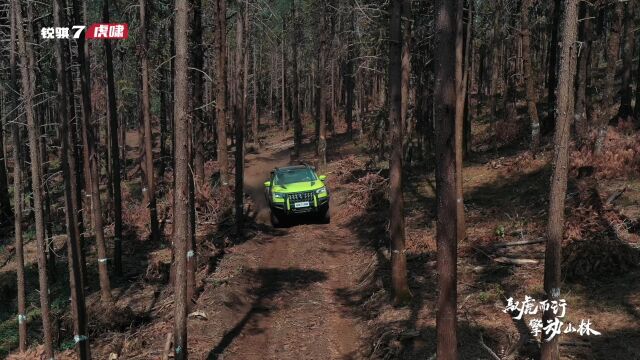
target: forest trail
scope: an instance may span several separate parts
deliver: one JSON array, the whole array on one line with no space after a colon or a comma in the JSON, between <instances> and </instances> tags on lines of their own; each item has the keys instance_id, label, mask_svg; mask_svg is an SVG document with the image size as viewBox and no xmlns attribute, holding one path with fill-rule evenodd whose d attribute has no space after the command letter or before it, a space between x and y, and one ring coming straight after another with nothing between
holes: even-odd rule
<instances>
[{"instance_id":1,"label":"forest trail","mask_svg":"<svg viewBox=\"0 0 640 360\"><path fill-rule=\"evenodd\" d=\"M233 287L233 291L241 298L249 297L251 301L234 309L232 317L236 320L232 329L227 329L221 341L208 355L208 359L345 359L354 358L361 347L359 325L356 320L348 316L349 309L340 302L337 295L341 289L347 289L355 285L357 280L353 254L356 248L355 234L335 224L317 224L302 220L287 228L275 230L268 226L265 231L243 244L233 248L233 255L252 260L245 263L245 273L251 275ZM269 225L269 209L264 197L263 182L268 178L271 168L288 164L290 148L284 146L286 138L265 146L262 151L247 156L245 182L245 190L255 205L255 220L257 224ZM337 203L335 192L330 202L334 211Z\"/></svg>"}]
</instances>

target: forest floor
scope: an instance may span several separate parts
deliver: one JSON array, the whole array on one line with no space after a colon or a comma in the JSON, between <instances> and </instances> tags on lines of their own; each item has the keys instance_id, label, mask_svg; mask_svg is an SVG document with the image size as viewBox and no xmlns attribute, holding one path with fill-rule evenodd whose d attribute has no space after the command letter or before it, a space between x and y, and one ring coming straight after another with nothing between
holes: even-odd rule
<instances>
[{"instance_id":1,"label":"forest floor","mask_svg":"<svg viewBox=\"0 0 640 360\"><path fill-rule=\"evenodd\" d=\"M337 133L329 138L327 175L331 196L332 221L327 226L304 218L286 228L271 228L262 184L273 167L289 164L292 139L276 130L263 131L261 149L247 153L245 183L248 207L247 231L239 238L230 236L230 224L219 224L199 234L201 269L198 274L200 294L192 306L188 324L190 354L192 359L430 359L435 353L435 316L436 306L435 183L433 173L424 172L424 164L409 165L404 183L409 285L414 296L408 306L391 305L387 241L386 164L372 161L366 140L349 141L343 126L338 126ZM544 237L550 169L550 147L535 156L522 149L476 152L467 159L464 172L467 239L459 244L458 281L459 346L461 359L535 359L540 342L528 334L529 315L518 321L503 311L508 297L523 301L525 294L541 301L545 243L500 247L507 242L538 240ZM173 299L168 277L169 247L131 238L131 246L125 254L127 274L114 282L114 291L120 311L107 316L101 312L97 293L90 293L88 301L93 357L106 360L112 353L121 359L160 359L173 323ZM564 270L577 276L565 279L562 296L568 303L566 320L578 326L581 319L591 319L591 327L603 334L599 336L562 335L561 350L565 359L640 359L640 273L636 257L625 267L612 269L594 266L566 258ZM637 255L640 207L640 181L637 176L610 176L598 182L599 197L605 199L627 187L599 216L584 195L593 189L572 171L568 195L565 255L576 251L585 259L606 263L597 256L609 252L621 262L628 261L621 253ZM630 221L629 236L616 249L597 247L591 252L579 249L566 250L574 242L587 244L594 239L608 247L605 217L623 214ZM36 278L35 241L27 243L28 278L32 316L31 339L37 339L37 293L32 289ZM14 263L9 257L0 271L0 285L15 282ZM301 161L317 163L310 137L313 131L309 124ZM53 288L54 305L62 314L66 302L64 284ZM0 312L0 333L16 324L11 308ZM60 349L70 348L63 316L58 329ZM509 259L528 259L525 265L509 264ZM74 358L70 349L58 358ZM89 288L95 292L98 284L90 280ZM8 338L6 349L16 345ZM63 259L58 266L64 275ZM60 249L64 239L56 239ZM62 275L57 285L67 281ZM577 266L586 273L575 272Z\"/></svg>"}]
</instances>

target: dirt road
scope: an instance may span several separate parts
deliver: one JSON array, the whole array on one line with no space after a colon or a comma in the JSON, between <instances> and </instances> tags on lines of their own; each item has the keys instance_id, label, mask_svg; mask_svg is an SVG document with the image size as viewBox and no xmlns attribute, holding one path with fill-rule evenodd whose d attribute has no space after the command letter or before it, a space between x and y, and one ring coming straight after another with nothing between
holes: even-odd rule
<instances>
[{"instance_id":1,"label":"dirt road","mask_svg":"<svg viewBox=\"0 0 640 360\"><path fill-rule=\"evenodd\" d=\"M263 226L263 231L247 242L232 248L232 253L222 266L228 268L244 262L243 275L229 287L232 294L225 295L225 304L230 308L222 318L231 317L233 327L227 328L217 346L209 352L207 359L243 360L254 359L345 359L358 358L357 353L360 348L360 325L348 315L349 309L340 303L337 293L354 285L356 280L353 254L356 249L352 234L346 229L334 224L325 225L301 222L285 229L272 229L269 225L269 212L263 191L263 183L268 177L270 169L289 164L289 149L275 144L256 154L248 155L246 165L246 192L251 196L256 208L255 222ZM338 203L332 198L332 206Z\"/></svg>"}]
</instances>

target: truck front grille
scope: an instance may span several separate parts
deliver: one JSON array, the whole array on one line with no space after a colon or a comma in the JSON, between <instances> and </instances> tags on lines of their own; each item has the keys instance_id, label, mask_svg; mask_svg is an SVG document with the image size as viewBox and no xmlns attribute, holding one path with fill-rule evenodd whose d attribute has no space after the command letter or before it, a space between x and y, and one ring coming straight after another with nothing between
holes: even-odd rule
<instances>
[{"instance_id":1,"label":"truck front grille","mask_svg":"<svg viewBox=\"0 0 640 360\"><path fill-rule=\"evenodd\" d=\"M288 194L289 200L291 202L297 202L306 201L313 202L314 196L313 192L302 192L298 193Z\"/></svg>"}]
</instances>

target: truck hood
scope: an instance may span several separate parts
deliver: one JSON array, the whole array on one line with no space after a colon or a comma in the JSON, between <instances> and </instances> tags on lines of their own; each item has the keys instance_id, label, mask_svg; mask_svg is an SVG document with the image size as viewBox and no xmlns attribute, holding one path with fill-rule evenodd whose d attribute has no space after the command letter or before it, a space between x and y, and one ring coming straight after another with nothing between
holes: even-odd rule
<instances>
[{"instance_id":1,"label":"truck hood","mask_svg":"<svg viewBox=\"0 0 640 360\"><path fill-rule=\"evenodd\" d=\"M288 184L284 186L279 185L275 185L272 192L285 193L295 193L300 192L311 191L319 189L326 185L322 181L316 180L317 181L305 182L301 182Z\"/></svg>"}]
</instances>

